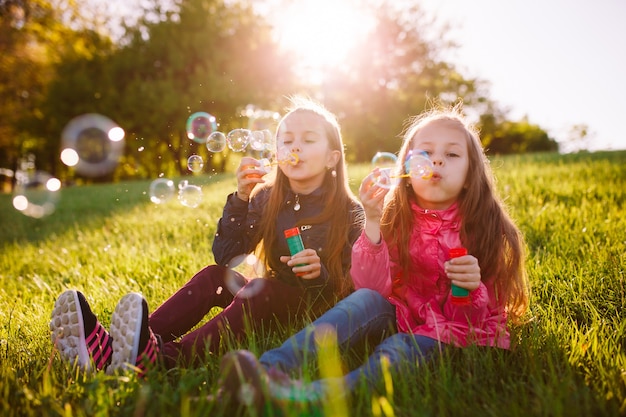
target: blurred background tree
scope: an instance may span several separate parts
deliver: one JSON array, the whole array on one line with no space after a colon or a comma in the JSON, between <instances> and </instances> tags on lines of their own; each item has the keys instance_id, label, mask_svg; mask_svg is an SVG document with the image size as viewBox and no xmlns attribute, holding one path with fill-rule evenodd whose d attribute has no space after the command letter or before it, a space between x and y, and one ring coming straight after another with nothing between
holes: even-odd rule
<instances>
[{"instance_id":1,"label":"blurred background tree","mask_svg":"<svg viewBox=\"0 0 626 417\"><path fill-rule=\"evenodd\" d=\"M126 133L126 151L116 171L101 181L187 174L186 161L191 154L200 154L206 160L205 171L223 171L231 155L228 150L215 155L186 137L185 124L190 114L203 110L216 116L221 132L249 125L243 109L246 105L281 112L289 95L302 92L319 100L339 116L350 162L366 162L378 151L397 151L404 121L433 105L463 102L467 111L475 115L489 153L557 151L557 144L541 128L526 121L507 121L506 112L490 99L486 81L464 77L444 56L455 44L446 39L447 28L439 26L416 5L396 4L389 1L370 1L374 22L369 33L346 53L341 65L320 67L323 76L311 81L298 72L298 57L280 46L269 16L261 11L268 1L218 0L154 0L141 2L141 12L132 18L116 17L106 3L87 2L79 7L72 0L0 0L0 166L16 170L20 158L28 154L35 155L38 167L64 179L75 174L59 161L61 132L70 119L85 113L102 113L123 127Z\"/></svg>"}]
</instances>

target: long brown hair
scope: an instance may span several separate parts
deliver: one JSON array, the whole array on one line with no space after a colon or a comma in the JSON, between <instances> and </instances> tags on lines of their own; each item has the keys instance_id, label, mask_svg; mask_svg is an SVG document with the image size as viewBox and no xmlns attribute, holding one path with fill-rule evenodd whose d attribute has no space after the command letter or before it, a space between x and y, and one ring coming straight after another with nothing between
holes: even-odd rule
<instances>
[{"instance_id":1,"label":"long brown hair","mask_svg":"<svg viewBox=\"0 0 626 417\"><path fill-rule=\"evenodd\" d=\"M496 191L495 180L489 161L484 152L477 130L467 122L463 115L460 104L450 108L436 108L411 119L403 137L403 143L398 156L399 165L395 168L398 172L402 170L401 166L413 144L413 139L422 128L433 124L455 129L464 133L467 139L469 166L464 186L457 199L460 218L460 239L469 252L479 260L483 280L494 280L498 303L505 307L513 321L518 321L526 310L529 302L529 287L525 269L525 243L521 233L510 217ZM405 272L411 267L408 248L412 229L415 221L410 202L416 200L412 186L405 186L410 179L404 179L404 182L394 189L386 205L381 224L383 235L388 243L396 247L400 264Z\"/></svg>"},{"instance_id":2,"label":"long brown hair","mask_svg":"<svg viewBox=\"0 0 626 417\"><path fill-rule=\"evenodd\" d=\"M299 96L289 97L290 104L285 115L278 124L277 133L284 120L292 114L298 112L310 112L320 117L324 122L326 135L330 150L336 150L342 153L334 169L335 173L327 169L322 186L325 203L324 208L318 215L312 218L304 219L297 226L304 224L313 224L330 223L329 234L325 251L328 260L325 265L329 273L329 280L337 296L342 297L348 294L352 288L352 281L349 275L349 267L345 272L342 263L344 249L350 244L349 236L351 227L354 222L354 208L360 205L348 185L343 143L339 125L335 116L320 104L310 99ZM276 169L273 177L268 178L266 183L271 189L266 207L258 229L261 236L259 244L260 252L267 266L267 260L274 258L276 247L270 243L276 241L277 235L275 228L275 221L287 194L290 188L288 178L280 169Z\"/></svg>"}]
</instances>

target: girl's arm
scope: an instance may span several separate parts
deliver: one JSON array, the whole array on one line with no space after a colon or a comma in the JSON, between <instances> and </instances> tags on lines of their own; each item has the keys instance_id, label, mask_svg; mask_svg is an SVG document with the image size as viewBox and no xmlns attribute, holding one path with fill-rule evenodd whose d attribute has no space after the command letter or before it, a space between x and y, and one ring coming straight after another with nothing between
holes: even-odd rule
<instances>
[{"instance_id":1,"label":"girl's arm","mask_svg":"<svg viewBox=\"0 0 626 417\"><path fill-rule=\"evenodd\" d=\"M255 225L259 215L253 207L254 199L250 204L237 197L237 193L233 193L228 196L224 207L222 216L218 222L217 229L213 242L212 247L213 252L216 263L222 266L228 266L229 262L236 256L249 253L253 250L257 242L250 232L256 228L250 226Z\"/></svg>"},{"instance_id":2,"label":"girl's arm","mask_svg":"<svg viewBox=\"0 0 626 417\"><path fill-rule=\"evenodd\" d=\"M237 192L230 194L224 207L222 216L218 222L217 230L212 247L215 260L219 265L226 266L236 256L251 252L259 241L253 241L251 234L255 231L254 227L261 215L263 205L255 204L254 200L250 200L250 194L257 184L261 184L265 182L256 169L260 164L256 159L249 157L243 157L237 170Z\"/></svg>"},{"instance_id":3,"label":"girl's arm","mask_svg":"<svg viewBox=\"0 0 626 417\"><path fill-rule=\"evenodd\" d=\"M390 274L391 265L386 243L382 241L378 244L374 244L367 236L365 230L352 247L352 256L351 275L355 289L364 288L372 289L386 297L391 294L392 287L391 272Z\"/></svg>"},{"instance_id":4,"label":"girl's arm","mask_svg":"<svg viewBox=\"0 0 626 417\"><path fill-rule=\"evenodd\" d=\"M386 296L391 295L391 284L389 255L386 244L382 238L380 224L383 209L384 199L389 190L378 186L373 182L372 177L376 171L365 178L361 184L359 191L360 198L363 205L365 216L365 226L363 232L352 248L352 259L351 274L356 288L370 288Z\"/></svg>"}]
</instances>

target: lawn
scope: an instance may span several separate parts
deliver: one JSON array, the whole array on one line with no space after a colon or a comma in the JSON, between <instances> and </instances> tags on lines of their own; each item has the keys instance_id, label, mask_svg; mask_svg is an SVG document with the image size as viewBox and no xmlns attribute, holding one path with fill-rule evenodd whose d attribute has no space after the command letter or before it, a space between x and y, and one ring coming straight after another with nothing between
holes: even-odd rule
<instances>
[{"instance_id":1,"label":"lawn","mask_svg":"<svg viewBox=\"0 0 626 417\"><path fill-rule=\"evenodd\" d=\"M397 377L374 390L362 389L327 415L374 416L603 416L626 415L626 151L563 155L546 154L493 158L491 162L498 180L497 185L528 243L527 267L532 285L531 307L526 322L514 328L514 348L508 352L473 348L450 351L415 374ZM187 177L190 182L202 186L203 200L197 208L184 207L175 199L163 204L151 204L148 194L150 180L63 188L55 213L41 219L26 217L12 207L10 195L0 194L0 416L226 416L220 404L206 399L215 390L218 375L219 355L209 358L204 367L152 371L144 381L132 375L84 374L61 362L51 346L48 324L55 298L67 288L82 290L105 327L119 298L131 290L143 293L154 309L201 268L214 262L210 246L226 195L236 188L233 174ZM246 341L226 343L224 350L241 346L259 353L280 343L293 328L286 328L284 333L252 334ZM354 165L349 170L354 191L369 167ZM304 370L312 378L318 369L314 364Z\"/></svg>"}]
</instances>

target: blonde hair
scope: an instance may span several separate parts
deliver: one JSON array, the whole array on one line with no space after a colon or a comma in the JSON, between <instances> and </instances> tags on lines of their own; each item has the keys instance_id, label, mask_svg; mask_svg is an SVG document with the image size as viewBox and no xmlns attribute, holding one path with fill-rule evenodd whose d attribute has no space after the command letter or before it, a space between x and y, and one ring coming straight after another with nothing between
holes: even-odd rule
<instances>
[{"instance_id":1,"label":"blonde hair","mask_svg":"<svg viewBox=\"0 0 626 417\"><path fill-rule=\"evenodd\" d=\"M479 260L483 281L493 280L496 291L497 302L506 309L511 319L516 323L527 309L529 301L529 286L525 270L525 245L523 236L506 211L503 203L496 193L494 176L484 151L477 130L464 118L460 105L447 108L435 108L411 119L403 137L403 142L398 157L400 164L404 161L417 133L426 126L437 125L455 129L466 134L469 164L464 186L457 199L460 220L460 238L464 247ZM411 179L404 179L404 183L394 189L386 205L381 224L383 235L388 244L397 248L398 260L404 271L410 270L410 259L408 251L410 232L414 225L414 216L411 210L411 201L416 201L413 188L405 185ZM402 166L395 168L400 171Z\"/></svg>"},{"instance_id":2,"label":"blonde hair","mask_svg":"<svg viewBox=\"0 0 626 417\"><path fill-rule=\"evenodd\" d=\"M352 281L349 274L349 268L343 270L343 257L344 249L351 243L349 238L351 228L354 222L354 209L360 205L348 185L347 169L345 163L344 146L339 125L335 116L320 104L310 99L300 96L292 96L286 113L276 127L278 132L284 120L294 113L309 112L319 116L323 121L330 150L340 151L341 155L334 169L335 175L329 169L325 175L322 186L325 203L322 212L312 218L304 219L297 226L304 224L313 224L330 223L329 233L325 250L327 261L325 265L329 273L329 280L336 295L341 298L348 294L352 289ZM259 245L262 249L261 253L266 263L275 256L275 246L271 244L265 244L261 246L262 242L275 242L277 238L277 232L275 228L275 222L289 188L289 180L280 169L275 172L275 177L267 180L267 187L271 187L269 198L260 224L259 231L261 238Z\"/></svg>"}]
</instances>

